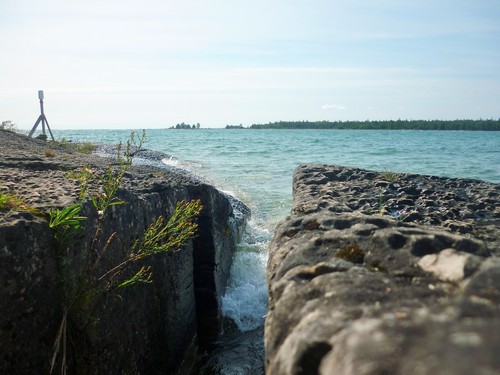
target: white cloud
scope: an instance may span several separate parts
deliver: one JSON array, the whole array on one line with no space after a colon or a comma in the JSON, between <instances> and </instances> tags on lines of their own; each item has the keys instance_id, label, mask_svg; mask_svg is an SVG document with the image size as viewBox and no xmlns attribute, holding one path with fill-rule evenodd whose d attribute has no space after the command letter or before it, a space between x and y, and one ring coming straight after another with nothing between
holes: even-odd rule
<instances>
[{"instance_id":1,"label":"white cloud","mask_svg":"<svg viewBox=\"0 0 500 375\"><path fill-rule=\"evenodd\" d=\"M321 108L324 110L337 110L341 111L346 109L347 108L343 105L339 104L324 104Z\"/></svg>"}]
</instances>

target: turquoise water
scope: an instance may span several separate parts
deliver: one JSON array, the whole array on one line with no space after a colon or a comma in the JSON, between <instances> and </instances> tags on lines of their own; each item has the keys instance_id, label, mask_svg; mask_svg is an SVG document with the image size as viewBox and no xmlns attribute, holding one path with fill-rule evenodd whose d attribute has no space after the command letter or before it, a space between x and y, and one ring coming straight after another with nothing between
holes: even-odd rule
<instances>
[{"instance_id":1,"label":"turquoise water","mask_svg":"<svg viewBox=\"0 0 500 375\"><path fill-rule=\"evenodd\" d=\"M275 225L289 213L291 205L291 186L294 167L304 163L326 163L370 169L479 179L500 183L500 132L432 131L308 130L246 130L200 129L196 130L148 130L146 148L162 151L174 157L164 161L189 170L204 177L220 189L231 193L251 207L252 219L244 239L235 257L229 288L223 300L225 314L233 318L242 330L250 330L262 324L262 317L266 312L267 298L265 280L266 251ZM89 131L53 131L56 138L63 137L77 141L95 141L113 143L127 140L131 130L93 130Z\"/></svg>"},{"instance_id":2,"label":"turquoise water","mask_svg":"<svg viewBox=\"0 0 500 375\"><path fill-rule=\"evenodd\" d=\"M431 131L305 130L246 130L200 129L196 130L148 130L146 148L162 151L172 155L177 159L173 162L205 177L219 187L232 192L252 207L255 216L267 229L272 229L275 223L289 211L291 200L291 182L294 168L300 163L323 163L359 167L368 169L427 174L442 176L473 178L500 183L500 132ZM86 140L115 143L120 140L125 141L130 134L130 130L93 130L89 131L55 131L56 138L62 136L75 140Z\"/></svg>"}]
</instances>

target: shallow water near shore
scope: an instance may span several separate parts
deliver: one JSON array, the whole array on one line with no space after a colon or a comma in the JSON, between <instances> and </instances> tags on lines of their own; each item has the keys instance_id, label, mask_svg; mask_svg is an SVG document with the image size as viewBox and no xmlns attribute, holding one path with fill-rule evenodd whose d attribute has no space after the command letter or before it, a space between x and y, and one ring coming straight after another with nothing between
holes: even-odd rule
<instances>
[{"instance_id":1,"label":"shallow water near shore","mask_svg":"<svg viewBox=\"0 0 500 375\"><path fill-rule=\"evenodd\" d=\"M289 213L292 201L292 175L296 166L304 163L334 164L383 171L413 173L452 177L480 179L500 183L500 132L434 131L307 130L230 130L220 129L166 130L147 130L148 141L143 147L164 152L172 156L162 161L167 164L186 169L200 175L220 189L230 193L246 203L252 210L252 216L242 242L236 252L233 262L229 284L223 300L223 312L241 331L240 341L246 345L238 345L238 333L232 333L220 339L209 363L211 374L256 374L262 359L262 333L263 319L267 309L267 293L265 273L267 250L275 225ZM87 141L111 143L125 142L129 137L131 130L97 130L59 131L55 130L53 135L76 141ZM255 348L248 352L247 347Z\"/></svg>"}]
</instances>

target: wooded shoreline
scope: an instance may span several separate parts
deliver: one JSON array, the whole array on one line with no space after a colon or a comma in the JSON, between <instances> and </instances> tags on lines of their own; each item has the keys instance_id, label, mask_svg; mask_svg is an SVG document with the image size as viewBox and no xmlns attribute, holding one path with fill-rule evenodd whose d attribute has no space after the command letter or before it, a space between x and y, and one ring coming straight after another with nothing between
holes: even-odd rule
<instances>
[{"instance_id":1,"label":"wooded shoreline","mask_svg":"<svg viewBox=\"0 0 500 375\"><path fill-rule=\"evenodd\" d=\"M350 129L355 130L359 129L364 130L456 130L479 131L500 131L500 119L495 120L491 119L469 120L471 119L453 120L403 120L400 119L396 120L372 121L369 120L363 121L284 121L272 122L265 124L254 124L248 127L248 129ZM247 129L241 125L227 125L225 129Z\"/></svg>"}]
</instances>

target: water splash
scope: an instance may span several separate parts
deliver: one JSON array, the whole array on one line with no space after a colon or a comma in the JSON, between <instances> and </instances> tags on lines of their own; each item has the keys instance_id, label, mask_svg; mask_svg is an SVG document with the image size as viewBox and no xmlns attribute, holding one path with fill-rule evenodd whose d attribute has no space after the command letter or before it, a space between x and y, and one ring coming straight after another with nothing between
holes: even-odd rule
<instances>
[{"instance_id":1,"label":"water splash","mask_svg":"<svg viewBox=\"0 0 500 375\"><path fill-rule=\"evenodd\" d=\"M201 168L202 164L198 162L190 160L181 160L173 156L169 156L161 159L161 162L165 165L169 167L174 167L174 168L187 170L191 172L196 172L196 170Z\"/></svg>"},{"instance_id":2,"label":"water splash","mask_svg":"<svg viewBox=\"0 0 500 375\"><path fill-rule=\"evenodd\" d=\"M160 161L166 165L175 167L179 167L181 166L181 162L176 158L172 156L171 156L167 158L164 158Z\"/></svg>"},{"instance_id":3,"label":"water splash","mask_svg":"<svg viewBox=\"0 0 500 375\"><path fill-rule=\"evenodd\" d=\"M233 259L229 280L225 295L222 298L222 312L224 316L229 318L234 321L240 331L245 332L261 327L264 321L264 317L267 311L267 303L268 299L266 278L267 248L269 244L271 233L263 228L258 226L254 221L250 221L245 232L242 243L238 247Z\"/></svg>"}]
</instances>

